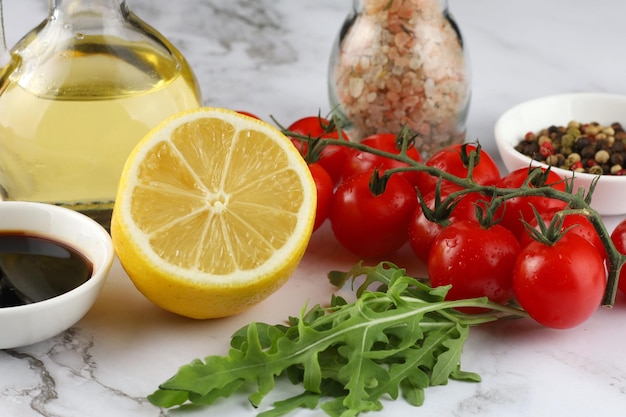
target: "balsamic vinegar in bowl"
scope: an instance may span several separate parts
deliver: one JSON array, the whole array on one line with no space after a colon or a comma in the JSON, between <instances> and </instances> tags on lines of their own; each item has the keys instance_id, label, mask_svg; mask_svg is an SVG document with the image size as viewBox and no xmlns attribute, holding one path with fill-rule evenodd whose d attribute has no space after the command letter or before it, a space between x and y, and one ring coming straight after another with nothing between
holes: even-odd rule
<instances>
[{"instance_id":1,"label":"balsamic vinegar in bowl","mask_svg":"<svg viewBox=\"0 0 626 417\"><path fill-rule=\"evenodd\" d=\"M52 298L72 290L85 282L91 277L93 270L93 264L85 255L68 245L49 238L21 231L1 231L0 236L0 307L9 307L33 303Z\"/></svg>"},{"instance_id":2,"label":"balsamic vinegar in bowl","mask_svg":"<svg viewBox=\"0 0 626 417\"><path fill-rule=\"evenodd\" d=\"M19 201L0 201L0 349L10 349L34 344L56 336L80 321L93 306L110 272L115 256L110 235L104 227L85 215L70 209L50 204Z\"/></svg>"}]
</instances>

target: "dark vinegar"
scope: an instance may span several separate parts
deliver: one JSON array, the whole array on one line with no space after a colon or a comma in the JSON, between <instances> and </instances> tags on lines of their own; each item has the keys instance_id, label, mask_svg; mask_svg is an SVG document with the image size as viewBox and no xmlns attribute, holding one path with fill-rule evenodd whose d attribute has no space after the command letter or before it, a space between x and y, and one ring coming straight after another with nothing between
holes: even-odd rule
<instances>
[{"instance_id":1,"label":"dark vinegar","mask_svg":"<svg viewBox=\"0 0 626 417\"><path fill-rule=\"evenodd\" d=\"M6 307L22 305L45 300L65 293L79 286L88 280L93 272L93 266L90 260L77 250L67 245L45 237L17 231L0 232L0 307Z\"/></svg>"}]
</instances>

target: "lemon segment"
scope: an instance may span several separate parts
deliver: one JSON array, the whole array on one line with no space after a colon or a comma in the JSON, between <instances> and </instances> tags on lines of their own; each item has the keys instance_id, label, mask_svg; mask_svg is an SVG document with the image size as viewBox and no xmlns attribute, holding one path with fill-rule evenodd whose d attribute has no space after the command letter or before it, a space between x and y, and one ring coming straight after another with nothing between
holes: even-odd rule
<instances>
[{"instance_id":1,"label":"lemon segment","mask_svg":"<svg viewBox=\"0 0 626 417\"><path fill-rule=\"evenodd\" d=\"M296 268L310 239L315 215L316 199L315 185L305 162L288 138L269 124L229 110L212 108L200 108L175 115L151 131L136 147L127 160L120 181L111 223L111 233L118 258L133 283L147 298L164 309L192 318L214 318L237 314L265 299L283 285Z\"/></svg>"}]
</instances>

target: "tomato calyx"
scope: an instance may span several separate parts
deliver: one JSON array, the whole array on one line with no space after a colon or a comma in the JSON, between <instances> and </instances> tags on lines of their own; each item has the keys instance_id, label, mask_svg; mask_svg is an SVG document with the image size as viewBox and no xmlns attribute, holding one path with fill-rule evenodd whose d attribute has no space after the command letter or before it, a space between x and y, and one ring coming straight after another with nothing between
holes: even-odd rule
<instances>
[{"instance_id":1,"label":"tomato calyx","mask_svg":"<svg viewBox=\"0 0 626 417\"><path fill-rule=\"evenodd\" d=\"M579 210L563 210L556 212L549 223L547 224L542 220L541 215L534 206L531 206L537 223L537 228L534 227L529 223L523 219L521 220L527 233L535 240L547 246L553 246L570 230L576 226L570 226L564 229L563 228L565 215L569 213L579 213Z\"/></svg>"},{"instance_id":2,"label":"tomato calyx","mask_svg":"<svg viewBox=\"0 0 626 417\"><path fill-rule=\"evenodd\" d=\"M431 202L432 206L428 204L428 198L417 189L418 202L423 213L427 220L440 225L444 227L450 225L455 210L463 200L476 192L468 188L452 186L444 186L441 177L434 190L434 195ZM491 204L489 196L485 194L484 198L472 198L476 220L482 225L487 228L498 222L493 220L494 216L488 208ZM450 191L449 187L453 187L455 191Z\"/></svg>"},{"instance_id":3,"label":"tomato calyx","mask_svg":"<svg viewBox=\"0 0 626 417\"><path fill-rule=\"evenodd\" d=\"M324 152L328 146L333 146L338 145L337 141L348 141L344 136L342 129L338 128L336 122L333 120L328 121L320 116L318 115L319 125L322 131L318 135L312 136L310 133L306 134L298 133L283 129L283 133L288 133L288 136L293 140L299 141L303 150L306 152L302 155L308 165L319 162L324 155ZM336 139L331 137L332 135L336 135Z\"/></svg>"},{"instance_id":4,"label":"tomato calyx","mask_svg":"<svg viewBox=\"0 0 626 417\"><path fill-rule=\"evenodd\" d=\"M444 227L449 225L451 223L450 218L453 211L460 201L460 199L456 198L455 193L451 193L442 199L441 186L442 181L440 177L434 192L433 206L432 210L427 203L422 193L417 188L418 202L425 218L431 222L436 223Z\"/></svg>"},{"instance_id":5,"label":"tomato calyx","mask_svg":"<svg viewBox=\"0 0 626 417\"><path fill-rule=\"evenodd\" d=\"M554 177L553 176L550 165L544 169L540 167L536 166L530 166L528 169L528 176L522 185L523 186L533 188L543 188L553 186L556 184L550 180ZM573 193L573 178L571 179L563 179L562 181L565 186L565 192L569 193Z\"/></svg>"},{"instance_id":6,"label":"tomato calyx","mask_svg":"<svg viewBox=\"0 0 626 417\"><path fill-rule=\"evenodd\" d=\"M476 166L480 163L481 157L481 152L482 148L478 140L473 143L465 143L461 145L460 152L460 157L463 164L468 170L467 174L467 178L470 182L474 183L474 170ZM476 146L475 148L468 151L470 145Z\"/></svg>"},{"instance_id":7,"label":"tomato calyx","mask_svg":"<svg viewBox=\"0 0 626 417\"><path fill-rule=\"evenodd\" d=\"M407 150L414 147L417 138L422 136L420 133L414 132L405 126L402 126L396 137L395 146L399 150L401 155L407 155Z\"/></svg>"},{"instance_id":8,"label":"tomato calyx","mask_svg":"<svg viewBox=\"0 0 626 417\"><path fill-rule=\"evenodd\" d=\"M471 171L467 174L471 179L471 172L473 168L480 163L480 152L482 148L479 142L477 140L474 144L475 144L476 148L468 152L468 147L473 144L470 143L465 143L461 146L460 151L460 157L463 164L466 167Z\"/></svg>"},{"instance_id":9,"label":"tomato calyx","mask_svg":"<svg viewBox=\"0 0 626 417\"><path fill-rule=\"evenodd\" d=\"M310 164L318 163L322 156L323 152L328 145L329 141L320 136L313 138L308 134L307 139L308 145L305 154L302 156L309 166ZM298 139L297 136L293 138Z\"/></svg>"},{"instance_id":10,"label":"tomato calyx","mask_svg":"<svg viewBox=\"0 0 626 417\"><path fill-rule=\"evenodd\" d=\"M371 192L373 196L380 196L385 192L389 179L392 174L386 172L381 175L378 169L374 169L370 178L369 183L369 187Z\"/></svg>"}]
</instances>

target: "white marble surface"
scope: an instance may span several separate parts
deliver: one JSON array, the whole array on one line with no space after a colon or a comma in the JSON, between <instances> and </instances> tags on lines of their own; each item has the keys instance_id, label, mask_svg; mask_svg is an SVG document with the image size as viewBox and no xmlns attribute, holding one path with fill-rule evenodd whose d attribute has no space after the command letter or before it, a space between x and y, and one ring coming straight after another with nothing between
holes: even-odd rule
<instances>
[{"instance_id":1,"label":"white marble surface","mask_svg":"<svg viewBox=\"0 0 626 417\"><path fill-rule=\"evenodd\" d=\"M0 351L0 415L16 417L202 416L217 415L250 416L256 415L243 396L227 400L212 408L165 411L154 408L144 398L179 367L197 357L225 353L230 333L253 319L275 323L299 312L304 303L326 302L333 290L324 277L330 269L350 267L356 260L336 245L327 226L315 234L305 258L291 281L275 295L251 311L235 317L211 321L195 321L173 316L154 307L137 292L117 264L94 308L72 329L48 341L22 348ZM327 57L336 32L350 6L352 0L177 0L129 0L131 8L172 40L188 58L196 72L207 104L247 110L266 118L271 114L286 124L300 117L327 111L326 88ZM479 138L487 150L495 151L491 132L498 114L520 101L548 94L581 91L600 91L626 94L626 60L624 53L626 3L621 0L524 0L450 0L451 9L460 25L471 53L474 91L469 123L469 138ZM428 389L424 406L415 410L400 401L386 404L380 416L498 416L623 416L626 396L626 297L620 295L615 309L601 310L581 327L566 331L553 331L520 321L494 324L472 330L463 358L464 369L480 373L484 381L478 384L452 382L447 386ZM4 0L9 45L45 16L47 4L45 0ZM405 248L396 261L414 272L422 270ZM323 416L322 411L299 411L293 416ZM610 229L621 219L612 217L606 221Z\"/></svg>"}]
</instances>

